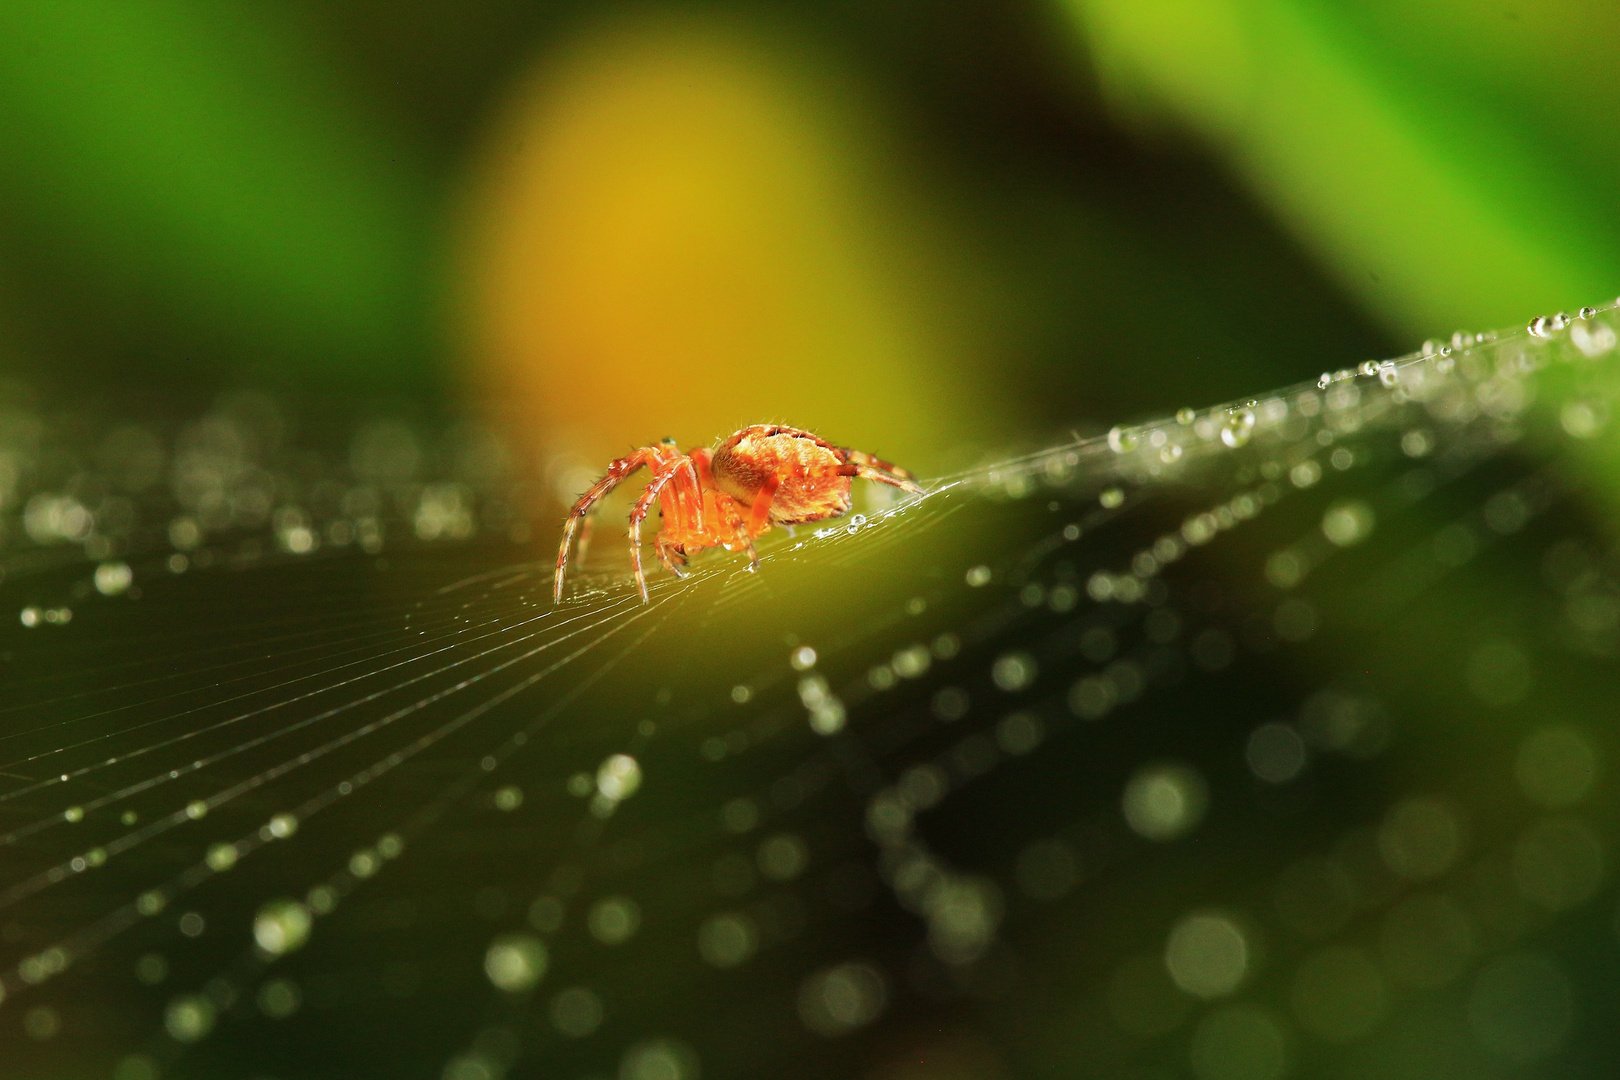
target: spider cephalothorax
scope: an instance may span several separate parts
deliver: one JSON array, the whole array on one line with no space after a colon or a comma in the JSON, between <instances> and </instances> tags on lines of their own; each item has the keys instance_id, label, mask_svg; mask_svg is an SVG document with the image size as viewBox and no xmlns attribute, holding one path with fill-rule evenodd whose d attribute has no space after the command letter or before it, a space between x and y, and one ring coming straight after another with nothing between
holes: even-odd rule
<instances>
[{"instance_id":1,"label":"spider cephalothorax","mask_svg":"<svg viewBox=\"0 0 1620 1080\"><path fill-rule=\"evenodd\" d=\"M554 597L561 600L568 558L576 530L599 500L636 470L647 466L653 476L629 515L632 564L642 600L649 598L641 560L640 526L657 500L664 522L653 543L659 559L670 572L680 577L691 554L708 547L748 551L751 569L759 562L752 541L774 524L789 525L835 517L850 510L852 479L859 476L918 494L923 492L907 471L865 453L833 445L807 431L779 425L753 425L734 433L715 447L678 452L672 439L636 450L610 464L605 476L580 497L566 521L556 568Z\"/></svg>"}]
</instances>

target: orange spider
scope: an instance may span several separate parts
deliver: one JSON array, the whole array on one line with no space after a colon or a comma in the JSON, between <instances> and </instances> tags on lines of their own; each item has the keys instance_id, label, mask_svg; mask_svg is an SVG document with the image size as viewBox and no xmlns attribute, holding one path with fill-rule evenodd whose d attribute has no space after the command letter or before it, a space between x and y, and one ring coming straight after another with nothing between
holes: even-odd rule
<instances>
[{"instance_id":1,"label":"orange spider","mask_svg":"<svg viewBox=\"0 0 1620 1080\"><path fill-rule=\"evenodd\" d=\"M679 578L691 555L709 546L748 551L751 571L759 565L753 539L776 525L790 525L835 517L850 510L852 478L860 477L897 487L914 494L924 493L907 471L860 451L836 447L808 431L780 425L753 425L724 439L715 449L697 448L679 454L672 438L637 450L609 464L606 475L579 498L565 523L555 574L554 600L561 601L569 553L577 529L597 501L644 465L654 474L629 515L632 566L643 603L649 599L641 558L640 527L657 499L664 522L653 543L663 566Z\"/></svg>"}]
</instances>

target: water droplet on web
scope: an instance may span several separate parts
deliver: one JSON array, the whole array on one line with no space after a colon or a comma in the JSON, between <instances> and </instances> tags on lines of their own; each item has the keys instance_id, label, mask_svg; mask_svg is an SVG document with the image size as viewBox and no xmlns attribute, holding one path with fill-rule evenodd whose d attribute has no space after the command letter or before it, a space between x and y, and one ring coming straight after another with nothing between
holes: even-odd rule
<instances>
[{"instance_id":1,"label":"water droplet on web","mask_svg":"<svg viewBox=\"0 0 1620 1080\"><path fill-rule=\"evenodd\" d=\"M496 988L509 993L517 993L531 989L542 980L548 966L548 950L540 939L528 934L508 934L496 939L487 949L484 966L487 977Z\"/></svg>"},{"instance_id":2,"label":"water droplet on web","mask_svg":"<svg viewBox=\"0 0 1620 1080\"><path fill-rule=\"evenodd\" d=\"M1176 411L1175 417L1176 421L1183 426L1187 426L1192 424L1196 418L1196 411L1188 407L1184 407Z\"/></svg>"},{"instance_id":3,"label":"water droplet on web","mask_svg":"<svg viewBox=\"0 0 1620 1080\"><path fill-rule=\"evenodd\" d=\"M862 514L856 514L852 516L846 528L846 532L851 535L856 535L867 522L867 518Z\"/></svg>"},{"instance_id":4,"label":"water droplet on web","mask_svg":"<svg viewBox=\"0 0 1620 1080\"><path fill-rule=\"evenodd\" d=\"M272 956L280 956L297 950L307 941L312 925L312 912L303 904L289 898L270 902L261 907L255 919L253 929L254 938L260 949Z\"/></svg>"},{"instance_id":5,"label":"water droplet on web","mask_svg":"<svg viewBox=\"0 0 1620 1080\"><path fill-rule=\"evenodd\" d=\"M170 1036L180 1043L198 1042L212 1030L215 1019L215 1009L207 999L199 995L191 995L175 999L171 1002L165 1012L165 1027Z\"/></svg>"},{"instance_id":6,"label":"water droplet on web","mask_svg":"<svg viewBox=\"0 0 1620 1080\"><path fill-rule=\"evenodd\" d=\"M226 843L213 844L208 850L205 859L208 866L216 872L224 872L235 866L239 856L238 850L234 844Z\"/></svg>"},{"instance_id":7,"label":"water droplet on web","mask_svg":"<svg viewBox=\"0 0 1620 1080\"><path fill-rule=\"evenodd\" d=\"M900 649L894 655L891 662L892 670L901 677L911 679L920 677L927 672L932 662L932 653L924 646L917 644Z\"/></svg>"},{"instance_id":8,"label":"water droplet on web","mask_svg":"<svg viewBox=\"0 0 1620 1080\"><path fill-rule=\"evenodd\" d=\"M1171 931L1165 948L1165 963L1173 979L1182 990L1197 997L1208 999L1226 996L1236 990L1249 971L1251 948L1245 934L1231 917L1217 912L1197 912L1182 918Z\"/></svg>"},{"instance_id":9,"label":"water droplet on web","mask_svg":"<svg viewBox=\"0 0 1620 1080\"><path fill-rule=\"evenodd\" d=\"M1450 804L1438 798L1422 796L1406 799L1392 807L1385 816L1378 833L1378 851L1387 867L1402 878L1417 880L1439 877L1452 867L1462 854L1463 828L1461 820Z\"/></svg>"},{"instance_id":10,"label":"water droplet on web","mask_svg":"<svg viewBox=\"0 0 1620 1080\"><path fill-rule=\"evenodd\" d=\"M1131 777L1122 796L1122 809L1127 822L1134 831L1146 839L1158 842L1167 842L1185 835L1200 823L1207 808L1208 788L1201 775L1190 766L1178 762L1146 766Z\"/></svg>"},{"instance_id":11,"label":"water droplet on web","mask_svg":"<svg viewBox=\"0 0 1620 1080\"><path fill-rule=\"evenodd\" d=\"M807 1029L825 1038L834 1038L871 1023L884 1011L888 994L885 981L877 969L866 963L850 962L815 973L803 982L798 997L799 1016ZM687 1080L684 1073L670 1073L671 1080Z\"/></svg>"},{"instance_id":12,"label":"water droplet on web","mask_svg":"<svg viewBox=\"0 0 1620 1080\"><path fill-rule=\"evenodd\" d=\"M639 764L634 757L626 754L614 754L607 758L598 769L596 780L597 790L601 796L614 802L624 801L636 793L642 783L642 772Z\"/></svg>"},{"instance_id":13,"label":"water droplet on web","mask_svg":"<svg viewBox=\"0 0 1620 1080\"><path fill-rule=\"evenodd\" d=\"M94 586L99 593L106 596L114 596L128 591L133 581L133 573L128 563L121 561L103 563L97 567L94 576Z\"/></svg>"},{"instance_id":14,"label":"water droplet on web","mask_svg":"<svg viewBox=\"0 0 1620 1080\"><path fill-rule=\"evenodd\" d=\"M1372 533L1376 520L1373 511L1364 501L1344 501L1334 505L1324 514L1321 527L1323 534L1334 544L1341 547L1347 547L1360 543Z\"/></svg>"},{"instance_id":15,"label":"water droplet on web","mask_svg":"<svg viewBox=\"0 0 1620 1080\"><path fill-rule=\"evenodd\" d=\"M617 945L628 941L639 930L641 923L640 906L632 899L622 896L610 896L597 901L589 910L587 917L587 926L592 936L605 945Z\"/></svg>"},{"instance_id":16,"label":"water droplet on web","mask_svg":"<svg viewBox=\"0 0 1620 1080\"><path fill-rule=\"evenodd\" d=\"M1597 312L1597 308L1590 306L1583 306L1579 312L1580 319L1589 319L1595 316Z\"/></svg>"},{"instance_id":17,"label":"water droplet on web","mask_svg":"<svg viewBox=\"0 0 1620 1080\"><path fill-rule=\"evenodd\" d=\"M1037 666L1033 657L1023 652L1013 652L999 657L992 666L992 679L999 688L1008 693L1014 693L1025 689L1034 683L1037 673Z\"/></svg>"},{"instance_id":18,"label":"water droplet on web","mask_svg":"<svg viewBox=\"0 0 1620 1080\"><path fill-rule=\"evenodd\" d=\"M703 959L714 967L725 969L737 967L753 956L758 944L758 932L753 921L746 914L728 913L711 917L700 928L698 939L699 952Z\"/></svg>"},{"instance_id":19,"label":"water droplet on web","mask_svg":"<svg viewBox=\"0 0 1620 1080\"><path fill-rule=\"evenodd\" d=\"M1421 458L1427 456L1433 448L1434 442L1432 435L1426 429L1413 429L1402 433L1400 444L1403 453L1407 456L1413 458Z\"/></svg>"},{"instance_id":20,"label":"water droplet on web","mask_svg":"<svg viewBox=\"0 0 1620 1080\"><path fill-rule=\"evenodd\" d=\"M1220 431L1220 437L1223 444L1230 448L1240 448L1250 441L1255 422L1255 415L1252 409L1244 408L1230 412Z\"/></svg>"},{"instance_id":21,"label":"water droplet on web","mask_svg":"<svg viewBox=\"0 0 1620 1080\"><path fill-rule=\"evenodd\" d=\"M1118 426L1114 426L1108 433L1107 440L1110 449L1117 454L1126 454L1136 450L1138 443L1138 435L1135 431Z\"/></svg>"},{"instance_id":22,"label":"water droplet on web","mask_svg":"<svg viewBox=\"0 0 1620 1080\"><path fill-rule=\"evenodd\" d=\"M1557 810L1565 809L1582 801L1591 790L1600 771L1598 754L1587 737L1573 728L1547 725L1532 732L1521 743L1515 764L1515 775L1522 793L1536 806Z\"/></svg>"}]
</instances>

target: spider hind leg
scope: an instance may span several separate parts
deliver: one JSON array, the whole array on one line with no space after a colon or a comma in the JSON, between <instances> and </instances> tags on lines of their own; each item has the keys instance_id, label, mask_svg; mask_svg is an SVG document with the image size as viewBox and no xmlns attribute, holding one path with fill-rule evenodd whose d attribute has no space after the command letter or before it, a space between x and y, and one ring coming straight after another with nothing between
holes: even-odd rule
<instances>
[{"instance_id":1,"label":"spider hind leg","mask_svg":"<svg viewBox=\"0 0 1620 1080\"><path fill-rule=\"evenodd\" d=\"M843 451L847 463L837 470L839 474L885 484L895 487L914 495L924 495L925 491L915 480L909 471L860 451L847 449Z\"/></svg>"}]
</instances>

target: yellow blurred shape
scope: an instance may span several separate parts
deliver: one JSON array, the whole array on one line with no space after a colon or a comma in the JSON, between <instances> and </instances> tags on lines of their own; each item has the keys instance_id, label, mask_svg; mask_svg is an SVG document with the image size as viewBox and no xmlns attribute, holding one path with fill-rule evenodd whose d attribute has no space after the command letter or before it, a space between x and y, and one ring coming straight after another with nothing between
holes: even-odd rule
<instances>
[{"instance_id":1,"label":"yellow blurred shape","mask_svg":"<svg viewBox=\"0 0 1620 1080\"><path fill-rule=\"evenodd\" d=\"M750 422L783 421L926 471L933 442L951 433L950 396L927 336L928 302L898 282L898 263L914 257L917 238L889 222L867 165L851 100L829 79L786 63L756 42L719 25L663 23L620 26L541 62L518 86L485 156L464 235L464 310L476 384L546 455L598 472L611 457L665 436L703 445Z\"/></svg>"}]
</instances>

